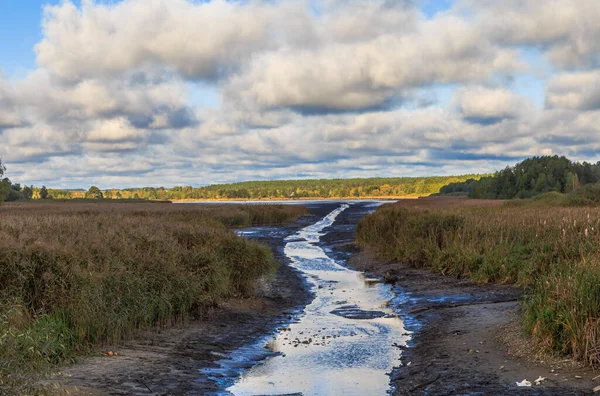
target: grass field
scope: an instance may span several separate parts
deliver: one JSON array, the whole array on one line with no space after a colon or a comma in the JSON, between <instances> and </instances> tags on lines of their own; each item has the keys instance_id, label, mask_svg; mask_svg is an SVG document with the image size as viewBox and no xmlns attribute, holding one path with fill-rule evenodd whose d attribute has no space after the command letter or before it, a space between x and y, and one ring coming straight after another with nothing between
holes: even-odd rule
<instances>
[{"instance_id":1,"label":"grass field","mask_svg":"<svg viewBox=\"0 0 600 396\"><path fill-rule=\"evenodd\" d=\"M404 262L415 267L422 267L456 277L469 277L478 282L491 282L515 284L526 288L526 296L523 302L523 320L526 329L544 349L572 356L594 366L600 366L600 211L591 207L567 207L546 205L543 201L521 204L498 201L471 200L458 198L429 198L385 205L359 222L356 235L359 244L385 260Z\"/></svg>"},{"instance_id":2,"label":"grass field","mask_svg":"<svg viewBox=\"0 0 600 396\"><path fill-rule=\"evenodd\" d=\"M31 204L16 203L0 206L0 394L27 394L39 377L48 370L67 363L105 343L117 343L155 325L167 326L183 321L226 298L250 296L257 279L274 272L276 265L269 248L236 235L230 228L288 222L306 214L305 207L294 205L184 205L156 204L62 203Z\"/></svg>"}]
</instances>

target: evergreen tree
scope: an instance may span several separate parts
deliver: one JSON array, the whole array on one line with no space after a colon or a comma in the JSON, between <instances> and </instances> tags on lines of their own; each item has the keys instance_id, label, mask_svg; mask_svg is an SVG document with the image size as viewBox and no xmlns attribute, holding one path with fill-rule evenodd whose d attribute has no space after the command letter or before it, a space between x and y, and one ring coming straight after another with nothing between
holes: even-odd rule
<instances>
[{"instance_id":1,"label":"evergreen tree","mask_svg":"<svg viewBox=\"0 0 600 396\"><path fill-rule=\"evenodd\" d=\"M41 187L39 194L41 199L45 200L46 199L47 199L49 194L47 188L44 186Z\"/></svg>"}]
</instances>

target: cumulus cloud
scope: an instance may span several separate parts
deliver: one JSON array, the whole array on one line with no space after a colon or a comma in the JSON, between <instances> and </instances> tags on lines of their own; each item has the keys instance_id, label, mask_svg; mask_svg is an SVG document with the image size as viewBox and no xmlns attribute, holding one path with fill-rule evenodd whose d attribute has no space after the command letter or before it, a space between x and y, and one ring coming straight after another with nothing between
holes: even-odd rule
<instances>
[{"instance_id":1,"label":"cumulus cloud","mask_svg":"<svg viewBox=\"0 0 600 396\"><path fill-rule=\"evenodd\" d=\"M134 69L157 66L173 68L191 78L212 79L228 71L255 51L269 46L269 22L273 16L268 5L256 1L245 4L220 0L208 2L194 2L183 0L129 0L114 4L102 4L84 0L80 9L68 1L60 5L46 7L43 26L44 38L36 47L38 64L66 80L77 80L92 77L122 73Z\"/></svg>"},{"instance_id":2,"label":"cumulus cloud","mask_svg":"<svg viewBox=\"0 0 600 396\"><path fill-rule=\"evenodd\" d=\"M418 29L420 17L418 8L411 1L400 1L378 0L369 1L359 0L328 0L316 2L315 6L323 16L320 26L321 34L325 35L337 42L359 42L375 38L384 35L414 32Z\"/></svg>"},{"instance_id":3,"label":"cumulus cloud","mask_svg":"<svg viewBox=\"0 0 600 396\"><path fill-rule=\"evenodd\" d=\"M454 96L453 101L458 110L465 119L469 121L482 124L499 122L508 119L515 119L526 116L529 113L534 111L533 107L529 101L522 97L506 89L493 89L479 86L477 87L467 87L459 89Z\"/></svg>"},{"instance_id":4,"label":"cumulus cloud","mask_svg":"<svg viewBox=\"0 0 600 396\"><path fill-rule=\"evenodd\" d=\"M171 79L148 81L144 79L143 75L124 76L112 79L88 79L72 84L66 84L57 80L48 72L40 70L18 83L16 96L22 106L30 108L41 118L68 118L80 120L87 120L91 118L109 118L117 116L127 116L134 120L148 120L147 125L151 124L154 118L161 115L171 117L172 121L176 118L176 113L184 111L187 107L185 87L182 83ZM178 123L170 122L164 126Z\"/></svg>"},{"instance_id":5,"label":"cumulus cloud","mask_svg":"<svg viewBox=\"0 0 600 396\"><path fill-rule=\"evenodd\" d=\"M555 108L563 108L585 110L596 110L600 109L600 70L593 70L595 71L562 74L552 77L549 82L546 97L546 103L548 107Z\"/></svg>"},{"instance_id":6,"label":"cumulus cloud","mask_svg":"<svg viewBox=\"0 0 600 396\"><path fill-rule=\"evenodd\" d=\"M600 6L596 0L506 0L502 1L490 0L463 0L463 7L475 11L482 31L500 43L535 46L544 49L550 60L560 67L572 67L597 64L600 59L600 41L596 40L600 33Z\"/></svg>"},{"instance_id":7,"label":"cumulus cloud","mask_svg":"<svg viewBox=\"0 0 600 396\"><path fill-rule=\"evenodd\" d=\"M37 124L28 126L16 128L11 128L4 131L1 136L2 140L2 145L0 145L0 156L8 163L14 163L35 162L40 164L49 159L55 157L82 153L80 144L78 142L77 132L73 130L63 129L59 129L47 124ZM35 168L31 168L31 172L35 172Z\"/></svg>"},{"instance_id":8,"label":"cumulus cloud","mask_svg":"<svg viewBox=\"0 0 600 396\"><path fill-rule=\"evenodd\" d=\"M600 12L596 0L461 0L447 11L428 18L419 8L421 2L380 0L252 0L248 1L128 0L108 3L88 0L76 5L69 1L45 8L41 40L35 48L38 68L22 78L0 78L0 154L22 183L42 183L55 186L78 187L92 183L107 187L149 184L200 184L258 178L325 177L441 174L490 171L527 156L554 153L571 155L576 159L590 159L600 151L600 129L599 24ZM536 93L526 96L527 86L515 87L541 67L524 54L530 51L546 54L556 70L535 76L546 89L546 108L538 109L532 104ZM210 108L201 108L195 83L200 83L219 93Z\"/></svg>"},{"instance_id":9,"label":"cumulus cloud","mask_svg":"<svg viewBox=\"0 0 600 396\"><path fill-rule=\"evenodd\" d=\"M14 93L8 82L3 77L1 69L0 72L0 133L3 129L20 126L23 122L17 108L14 97Z\"/></svg>"},{"instance_id":10,"label":"cumulus cloud","mask_svg":"<svg viewBox=\"0 0 600 396\"><path fill-rule=\"evenodd\" d=\"M379 107L395 99L407 95L415 88L437 83L484 81L490 78L496 73L513 73L522 67L514 50L495 47L464 21L456 17L445 16L432 21L423 22L418 31L395 35L386 34L367 40L350 44L337 42L323 45L315 49L286 48L257 57L247 71L233 78L225 90L225 95L247 103L256 103L262 108L275 108L286 107L308 112L334 110L359 110Z\"/></svg>"}]
</instances>

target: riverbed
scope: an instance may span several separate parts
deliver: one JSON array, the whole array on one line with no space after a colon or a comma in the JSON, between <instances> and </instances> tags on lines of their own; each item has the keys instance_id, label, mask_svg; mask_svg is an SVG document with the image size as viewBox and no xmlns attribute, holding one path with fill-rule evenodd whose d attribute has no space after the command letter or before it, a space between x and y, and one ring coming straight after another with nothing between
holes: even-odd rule
<instances>
[{"instance_id":1,"label":"riverbed","mask_svg":"<svg viewBox=\"0 0 600 396\"><path fill-rule=\"evenodd\" d=\"M341 394L348 395L384 395L391 390L389 373L400 364L401 350L409 339L410 335L403 326L403 322L387 304L395 296L390 286L369 278L360 272L349 269L328 255L321 243L321 237L326 235L338 215L349 208L352 203L343 203L321 220L286 238L284 252L290 260L292 266L304 275L314 294L314 299L303 311L297 322L283 328L266 343L265 347L274 355L244 373L236 383L226 390L232 394L241 396L258 394L273 395L284 394L325 395Z\"/></svg>"}]
</instances>

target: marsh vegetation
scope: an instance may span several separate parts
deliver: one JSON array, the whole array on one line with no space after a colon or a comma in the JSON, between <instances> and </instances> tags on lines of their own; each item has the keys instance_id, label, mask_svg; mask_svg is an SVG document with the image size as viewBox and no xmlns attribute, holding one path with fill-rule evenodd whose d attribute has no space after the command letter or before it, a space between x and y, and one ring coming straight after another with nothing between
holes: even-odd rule
<instances>
[{"instance_id":1,"label":"marsh vegetation","mask_svg":"<svg viewBox=\"0 0 600 396\"><path fill-rule=\"evenodd\" d=\"M561 207L539 200L524 201L516 205L510 202L460 199L456 198L431 198L385 205L359 222L356 234L357 242L384 260L402 262L415 267L426 268L451 276L471 278L480 283L492 282L514 284L525 288L527 294L522 303L524 328L538 343L540 347L549 351L572 356L594 366L600 366L600 212L589 207Z\"/></svg>"},{"instance_id":2,"label":"marsh vegetation","mask_svg":"<svg viewBox=\"0 0 600 396\"><path fill-rule=\"evenodd\" d=\"M202 314L208 308L227 298L243 298L252 294L256 280L273 273L277 265L269 248L236 235L230 228L256 225L285 223L306 214L305 207L293 205L231 205L223 206L151 204L71 204L57 203L37 204L17 203L0 206L0 363L0 393L16 394L29 392L43 373L73 361L77 356L91 352L103 344L116 344L154 326L171 326Z\"/></svg>"}]
</instances>

